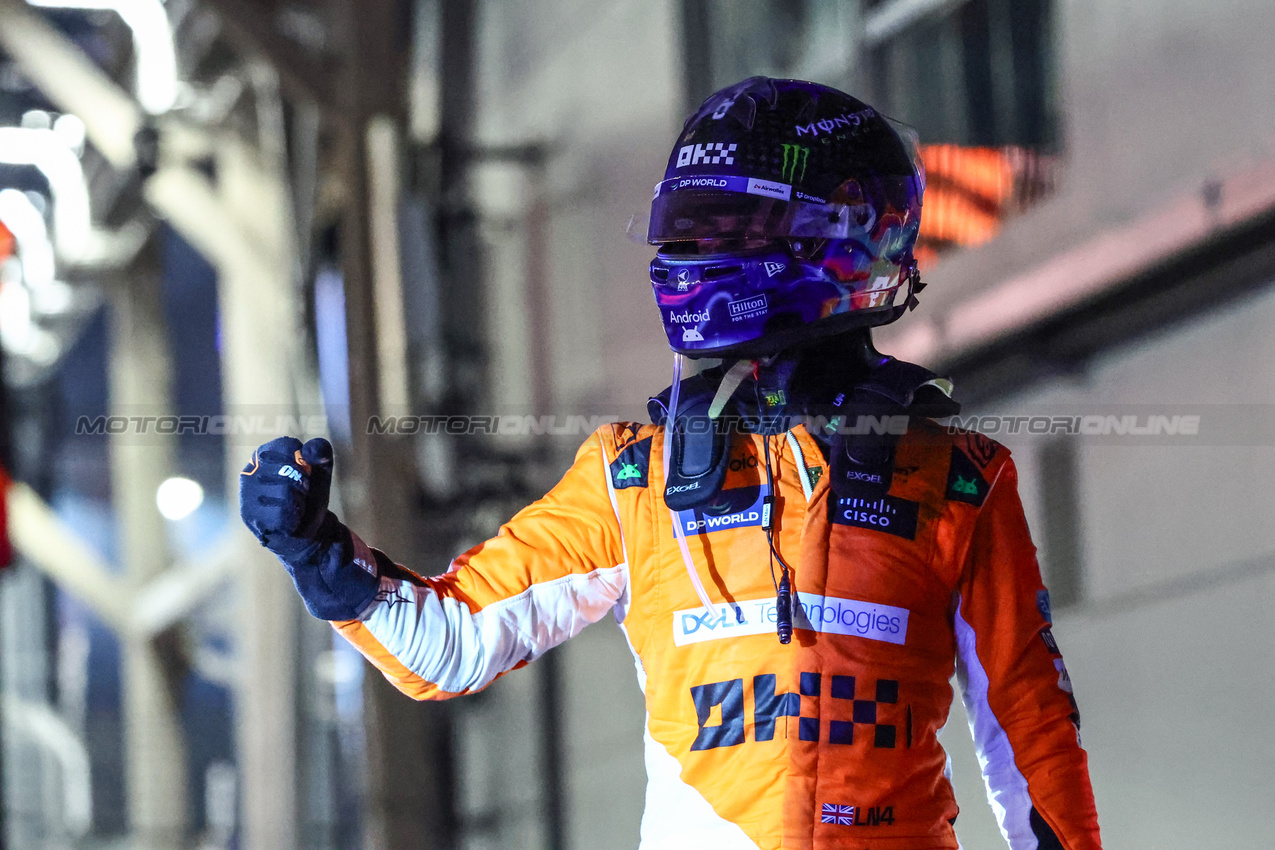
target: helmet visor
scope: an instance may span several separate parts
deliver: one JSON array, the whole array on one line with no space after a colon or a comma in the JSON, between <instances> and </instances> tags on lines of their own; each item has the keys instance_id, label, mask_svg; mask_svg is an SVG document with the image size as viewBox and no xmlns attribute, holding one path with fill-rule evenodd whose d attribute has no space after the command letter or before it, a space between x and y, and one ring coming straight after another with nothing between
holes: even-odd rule
<instances>
[{"instance_id":1,"label":"helmet visor","mask_svg":"<svg viewBox=\"0 0 1275 850\"><path fill-rule=\"evenodd\" d=\"M657 186L646 239L650 244L707 239L773 239L797 237L864 240L872 237L882 210L889 210L905 219L919 218L922 186L917 177L874 177L867 180L851 180L839 187L830 200L807 195L786 184L745 177L708 175L666 180Z\"/></svg>"}]
</instances>

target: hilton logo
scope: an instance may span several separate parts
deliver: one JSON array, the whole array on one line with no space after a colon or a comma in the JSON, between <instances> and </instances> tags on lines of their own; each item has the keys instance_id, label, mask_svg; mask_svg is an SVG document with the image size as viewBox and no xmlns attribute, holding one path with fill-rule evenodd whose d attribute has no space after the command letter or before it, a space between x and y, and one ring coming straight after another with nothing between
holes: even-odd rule
<instances>
[{"instance_id":1,"label":"hilton logo","mask_svg":"<svg viewBox=\"0 0 1275 850\"><path fill-rule=\"evenodd\" d=\"M768 306L767 297L763 295L733 301L728 303L728 311L733 321L751 317L765 312Z\"/></svg>"}]
</instances>

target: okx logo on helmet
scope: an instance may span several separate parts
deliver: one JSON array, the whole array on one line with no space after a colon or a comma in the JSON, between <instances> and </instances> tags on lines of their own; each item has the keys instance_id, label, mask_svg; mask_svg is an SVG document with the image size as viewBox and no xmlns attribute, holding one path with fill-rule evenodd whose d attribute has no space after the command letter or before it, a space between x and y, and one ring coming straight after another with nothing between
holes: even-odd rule
<instances>
[{"instance_id":1,"label":"okx logo on helmet","mask_svg":"<svg viewBox=\"0 0 1275 850\"><path fill-rule=\"evenodd\" d=\"M668 161L664 178L655 188L647 242L660 246L650 270L656 300L672 349L692 357L759 357L817 337L892 321L915 303L914 292L920 288L912 251L919 227L925 177L911 132L844 92L810 82L754 77L713 94L686 123Z\"/></svg>"}]
</instances>

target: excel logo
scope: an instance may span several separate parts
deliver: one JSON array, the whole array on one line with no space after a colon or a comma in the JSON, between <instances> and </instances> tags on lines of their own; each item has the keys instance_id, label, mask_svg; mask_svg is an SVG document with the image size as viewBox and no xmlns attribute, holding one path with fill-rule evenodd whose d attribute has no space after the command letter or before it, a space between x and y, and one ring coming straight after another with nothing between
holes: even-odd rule
<instances>
[{"instance_id":1,"label":"excel logo","mask_svg":"<svg viewBox=\"0 0 1275 850\"><path fill-rule=\"evenodd\" d=\"M784 180L793 183L804 178L810 151L808 147L790 144L781 145L783 157L781 175Z\"/></svg>"},{"instance_id":2,"label":"excel logo","mask_svg":"<svg viewBox=\"0 0 1275 850\"><path fill-rule=\"evenodd\" d=\"M824 723L818 715L824 678L820 673L802 672L799 681L799 692L776 693L776 674L757 675L752 680L754 740L760 742L774 740L777 722L782 718L796 717L799 741L819 742L825 732L828 743L836 745L852 745L857 742L877 748L895 748L898 741L897 724L880 722L884 706L897 706L899 699L898 680L877 679L874 688L861 687L855 676L833 675L828 677L835 716ZM740 745L746 743L745 692L743 678L690 687L699 730L690 750L695 751ZM904 725L904 746L912 746L911 725ZM805 704L811 707L813 716L804 714L803 697L814 698Z\"/></svg>"}]
</instances>

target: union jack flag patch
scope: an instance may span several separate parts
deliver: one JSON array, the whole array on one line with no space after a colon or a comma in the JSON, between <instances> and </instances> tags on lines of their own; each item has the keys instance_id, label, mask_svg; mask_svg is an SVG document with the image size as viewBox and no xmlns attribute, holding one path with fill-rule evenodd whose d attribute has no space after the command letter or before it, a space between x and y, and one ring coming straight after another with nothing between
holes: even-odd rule
<instances>
[{"instance_id":1,"label":"union jack flag patch","mask_svg":"<svg viewBox=\"0 0 1275 850\"><path fill-rule=\"evenodd\" d=\"M831 804L822 804L821 821L823 823L846 825L854 825L855 821L855 806Z\"/></svg>"}]
</instances>

